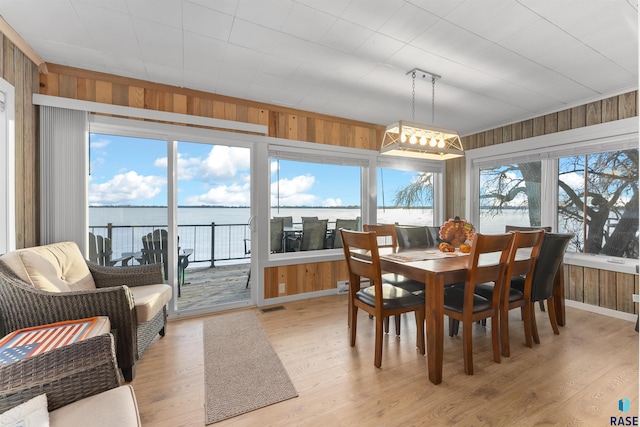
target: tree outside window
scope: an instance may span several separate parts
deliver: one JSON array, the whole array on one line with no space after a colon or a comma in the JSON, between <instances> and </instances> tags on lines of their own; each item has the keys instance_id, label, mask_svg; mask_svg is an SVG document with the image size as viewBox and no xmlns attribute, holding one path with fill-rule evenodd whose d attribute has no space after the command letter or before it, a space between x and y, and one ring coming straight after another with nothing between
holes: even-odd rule
<instances>
[{"instance_id":1,"label":"tree outside window","mask_svg":"<svg viewBox=\"0 0 640 427\"><path fill-rule=\"evenodd\" d=\"M558 191L558 228L560 232L570 232L575 234L570 250L577 252L629 258L638 258L638 214L639 210L638 191L638 149L634 149L559 158Z\"/></svg>"}]
</instances>

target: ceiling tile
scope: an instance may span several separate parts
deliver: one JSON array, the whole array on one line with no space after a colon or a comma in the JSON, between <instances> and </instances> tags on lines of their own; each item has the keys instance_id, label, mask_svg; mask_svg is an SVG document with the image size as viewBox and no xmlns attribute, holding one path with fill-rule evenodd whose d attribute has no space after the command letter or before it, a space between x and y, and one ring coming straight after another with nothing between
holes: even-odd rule
<instances>
[{"instance_id":1,"label":"ceiling tile","mask_svg":"<svg viewBox=\"0 0 640 427\"><path fill-rule=\"evenodd\" d=\"M234 18L231 15L220 12L189 2L185 2L183 9L183 27L185 31L192 32L224 41L228 41Z\"/></svg>"},{"instance_id":2,"label":"ceiling tile","mask_svg":"<svg viewBox=\"0 0 640 427\"><path fill-rule=\"evenodd\" d=\"M299 38L313 42L319 42L332 26L336 20L335 17L301 4L294 3L281 27L281 31Z\"/></svg>"}]
</instances>

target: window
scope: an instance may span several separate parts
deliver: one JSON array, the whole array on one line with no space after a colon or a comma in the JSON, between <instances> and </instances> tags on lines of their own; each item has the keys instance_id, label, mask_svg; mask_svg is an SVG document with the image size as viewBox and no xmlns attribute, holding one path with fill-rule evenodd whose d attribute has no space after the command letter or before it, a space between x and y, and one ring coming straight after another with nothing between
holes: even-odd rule
<instances>
[{"instance_id":1,"label":"window","mask_svg":"<svg viewBox=\"0 0 640 427\"><path fill-rule=\"evenodd\" d=\"M396 223L404 225L434 225L434 182L435 174L431 172L422 172L389 168L377 168L377 222L382 224L391 223Z\"/></svg>"},{"instance_id":2,"label":"window","mask_svg":"<svg viewBox=\"0 0 640 427\"><path fill-rule=\"evenodd\" d=\"M592 254L599 254L616 257L638 258L638 149L632 149L559 158L558 175L558 231L574 233L575 237L570 245L568 251Z\"/></svg>"},{"instance_id":3,"label":"window","mask_svg":"<svg viewBox=\"0 0 640 427\"><path fill-rule=\"evenodd\" d=\"M331 163L331 159L323 159L322 163L304 160L294 160L274 156L270 157L271 182L270 207L272 218L283 217L289 219L284 223L282 252L295 252L311 250L331 249L339 247L336 229L341 223L344 228L361 229L362 212L361 207L361 167L357 165ZM321 222L317 226L325 231L315 232L315 238L310 240L311 231L304 235L305 230L313 230L311 223L303 224L308 219L315 219Z\"/></svg>"},{"instance_id":4,"label":"window","mask_svg":"<svg viewBox=\"0 0 640 427\"><path fill-rule=\"evenodd\" d=\"M505 225L526 226L541 226L541 196L540 192L541 178L541 161L531 162L515 163L480 169L480 190L479 197L480 203L479 222L475 225L481 233L503 233Z\"/></svg>"},{"instance_id":5,"label":"window","mask_svg":"<svg viewBox=\"0 0 640 427\"><path fill-rule=\"evenodd\" d=\"M467 152L467 187L472 195L467 202L467 214L482 233L502 232L505 225L536 226L551 226L554 232L575 234L568 250L572 262L618 271L635 271L638 257L638 124L636 118L632 118L478 149ZM629 258L629 262L623 261L619 258Z\"/></svg>"}]
</instances>

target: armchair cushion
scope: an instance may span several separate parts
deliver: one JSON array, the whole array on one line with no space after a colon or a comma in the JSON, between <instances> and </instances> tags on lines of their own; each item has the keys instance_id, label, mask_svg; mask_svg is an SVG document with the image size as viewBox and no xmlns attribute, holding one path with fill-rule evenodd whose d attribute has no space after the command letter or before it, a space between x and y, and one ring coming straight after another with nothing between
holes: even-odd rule
<instances>
[{"instance_id":1,"label":"armchair cushion","mask_svg":"<svg viewBox=\"0 0 640 427\"><path fill-rule=\"evenodd\" d=\"M3 255L2 259L20 279L39 289L50 292L64 292L96 289L95 283L80 250L74 242L62 242L54 244L16 250Z\"/></svg>"},{"instance_id":2,"label":"armchair cushion","mask_svg":"<svg viewBox=\"0 0 640 427\"><path fill-rule=\"evenodd\" d=\"M151 285L132 287L130 289L134 299L137 318L139 323L150 321L170 300L172 295L172 290L170 286L162 284L157 284L155 285Z\"/></svg>"}]
</instances>

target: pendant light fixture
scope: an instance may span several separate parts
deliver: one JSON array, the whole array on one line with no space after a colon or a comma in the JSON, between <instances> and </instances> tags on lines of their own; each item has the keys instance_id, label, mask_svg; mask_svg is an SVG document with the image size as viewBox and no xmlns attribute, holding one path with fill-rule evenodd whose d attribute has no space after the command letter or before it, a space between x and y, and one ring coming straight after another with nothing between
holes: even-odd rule
<instances>
[{"instance_id":1,"label":"pendant light fixture","mask_svg":"<svg viewBox=\"0 0 640 427\"><path fill-rule=\"evenodd\" d=\"M458 133L454 131L433 126L435 119L435 82L440 76L420 69L415 68L405 73L412 76L412 121L398 121L387 126L380 150L381 154L435 160L446 160L464 156L464 151ZM415 123L415 82L417 76L424 78L431 77L432 87L432 126Z\"/></svg>"}]
</instances>

